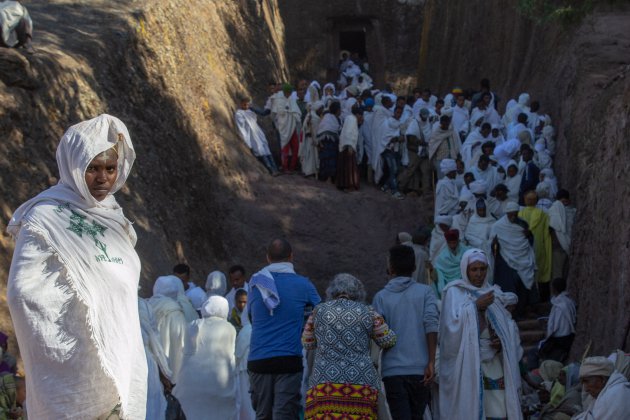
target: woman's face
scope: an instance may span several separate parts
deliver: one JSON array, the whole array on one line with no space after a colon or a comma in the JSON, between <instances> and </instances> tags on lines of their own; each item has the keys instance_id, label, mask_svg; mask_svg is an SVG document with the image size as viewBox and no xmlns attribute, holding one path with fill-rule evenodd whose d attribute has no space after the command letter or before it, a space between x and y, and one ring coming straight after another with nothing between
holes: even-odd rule
<instances>
[{"instance_id":1,"label":"woman's face","mask_svg":"<svg viewBox=\"0 0 630 420\"><path fill-rule=\"evenodd\" d=\"M480 287L483 285L487 272L488 265L482 262L478 261L472 263L468 265L467 270L467 275L469 280L472 285L476 287Z\"/></svg>"},{"instance_id":2,"label":"woman's face","mask_svg":"<svg viewBox=\"0 0 630 420\"><path fill-rule=\"evenodd\" d=\"M117 178L118 173L117 162L118 158L116 153L111 149L98 155L91 161L86 170L85 175L85 180L88 188L92 196L99 202L105 199L112 189Z\"/></svg>"},{"instance_id":3,"label":"woman's face","mask_svg":"<svg viewBox=\"0 0 630 420\"><path fill-rule=\"evenodd\" d=\"M516 166L514 165L510 165L507 170L507 173L510 178L514 177L517 174L518 170Z\"/></svg>"}]
</instances>

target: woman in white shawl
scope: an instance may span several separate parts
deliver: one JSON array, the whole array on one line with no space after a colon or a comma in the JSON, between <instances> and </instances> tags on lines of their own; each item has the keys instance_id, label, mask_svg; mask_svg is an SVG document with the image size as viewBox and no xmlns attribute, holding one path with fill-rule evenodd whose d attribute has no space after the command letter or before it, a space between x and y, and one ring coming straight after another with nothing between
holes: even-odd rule
<instances>
[{"instance_id":1,"label":"woman in white shawl","mask_svg":"<svg viewBox=\"0 0 630 420\"><path fill-rule=\"evenodd\" d=\"M215 295L221 296L225 296L227 289L227 283L225 274L217 270L210 273L207 277L205 288L208 297Z\"/></svg>"},{"instance_id":2,"label":"woman in white shawl","mask_svg":"<svg viewBox=\"0 0 630 420\"><path fill-rule=\"evenodd\" d=\"M507 418L511 420L522 420L519 394L521 381L518 364L522 354L518 329L506 307L515 304L517 299L513 293L503 293L498 286L490 286L486 278L488 263L485 253L478 249L469 249L464 255L460 264L462 279L449 283L443 292L443 296L439 335L440 339L440 416L446 419L470 419Z\"/></svg>"},{"instance_id":3,"label":"woman in white shawl","mask_svg":"<svg viewBox=\"0 0 630 420\"><path fill-rule=\"evenodd\" d=\"M484 252L488 259L488 270L486 278L489 284L493 284L494 276L494 259L492 255L492 241L490 234L492 226L497 220L489 214L485 200L480 198L475 202L475 211L469 220L464 233L465 244L469 246L480 249Z\"/></svg>"},{"instance_id":4,"label":"woman in white shawl","mask_svg":"<svg viewBox=\"0 0 630 420\"><path fill-rule=\"evenodd\" d=\"M146 419L164 420L167 407L167 402L164 393L164 388L160 377L160 373L170 381L172 374L168 365L168 361L160 342L160 337L157 331L157 326L150 306L147 300L139 298L138 303L142 335L147 359L148 370L147 408L146 415Z\"/></svg>"},{"instance_id":5,"label":"woman in white shawl","mask_svg":"<svg viewBox=\"0 0 630 420\"><path fill-rule=\"evenodd\" d=\"M173 394L179 401L188 420L226 420L235 419L236 415L235 346L236 332L233 326L227 321L228 311L228 303L226 299L220 296L210 296L202 308L203 318L191 324L184 353L184 360L177 384L173 390Z\"/></svg>"},{"instance_id":6,"label":"woman in white shawl","mask_svg":"<svg viewBox=\"0 0 630 420\"><path fill-rule=\"evenodd\" d=\"M188 324L183 308L178 302L178 298L180 291L181 280L174 275L158 277L153 288L153 296L149 299L149 303L153 312L156 324L160 337L160 343L168 360L169 366L172 373L173 382L177 382L177 375L181 367L182 359L182 353L185 342L185 336Z\"/></svg>"},{"instance_id":7,"label":"woman in white shawl","mask_svg":"<svg viewBox=\"0 0 630 420\"><path fill-rule=\"evenodd\" d=\"M519 172L518 164L514 160L510 160L505 167L506 173L506 178L502 183L509 189L507 194L508 200L518 202L519 197L519 193L521 182L522 176Z\"/></svg>"},{"instance_id":8,"label":"woman in white shawl","mask_svg":"<svg viewBox=\"0 0 630 420\"><path fill-rule=\"evenodd\" d=\"M298 153L300 158L301 166L304 177L316 175L319 165L319 160L317 144L317 134L318 128L324 109L324 105L322 101L317 101L308 105L309 112L304 120L302 130L301 140Z\"/></svg>"},{"instance_id":9,"label":"woman in white shawl","mask_svg":"<svg viewBox=\"0 0 630 420\"><path fill-rule=\"evenodd\" d=\"M134 249L136 235L130 221L126 219L113 194L124 185L135 159L135 153L126 126L118 119L106 114L70 127L61 140L56 154L60 177L59 183L23 204L14 214L7 231L17 240L8 281L7 300L24 364L28 392L26 404L30 419L92 419L110 415L119 415L128 419L144 419L146 409L147 367L138 314L137 292L140 270L140 261Z\"/></svg>"}]
</instances>

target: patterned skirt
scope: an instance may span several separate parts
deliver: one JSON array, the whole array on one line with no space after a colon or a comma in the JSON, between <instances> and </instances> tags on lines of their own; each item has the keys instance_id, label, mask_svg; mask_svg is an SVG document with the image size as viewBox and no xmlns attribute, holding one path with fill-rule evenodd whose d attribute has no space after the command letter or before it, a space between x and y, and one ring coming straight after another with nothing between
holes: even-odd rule
<instances>
[{"instance_id":1,"label":"patterned skirt","mask_svg":"<svg viewBox=\"0 0 630 420\"><path fill-rule=\"evenodd\" d=\"M306 405L305 420L376 420L378 411L378 390L367 385L355 384L341 384L328 382L321 384L315 385L308 390L306 396Z\"/></svg>"},{"instance_id":2,"label":"patterned skirt","mask_svg":"<svg viewBox=\"0 0 630 420\"><path fill-rule=\"evenodd\" d=\"M339 143L337 134L326 132L318 136L320 146L319 157L319 171L318 178L323 181L327 180L329 178L334 178L337 172L338 146Z\"/></svg>"}]
</instances>

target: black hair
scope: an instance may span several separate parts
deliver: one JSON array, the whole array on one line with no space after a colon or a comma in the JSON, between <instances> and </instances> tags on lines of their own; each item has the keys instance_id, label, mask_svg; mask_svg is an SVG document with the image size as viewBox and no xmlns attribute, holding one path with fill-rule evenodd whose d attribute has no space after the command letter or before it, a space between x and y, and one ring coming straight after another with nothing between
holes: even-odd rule
<instances>
[{"instance_id":1,"label":"black hair","mask_svg":"<svg viewBox=\"0 0 630 420\"><path fill-rule=\"evenodd\" d=\"M491 141L486 141L488 142L484 142L481 147L482 147L482 150L488 147L496 148L495 147L495 143Z\"/></svg>"},{"instance_id":2,"label":"black hair","mask_svg":"<svg viewBox=\"0 0 630 420\"><path fill-rule=\"evenodd\" d=\"M363 115L363 108L357 104L351 108L351 113L355 115Z\"/></svg>"},{"instance_id":3,"label":"black hair","mask_svg":"<svg viewBox=\"0 0 630 420\"><path fill-rule=\"evenodd\" d=\"M397 245L390 248L388 261L390 270L397 276L411 276L415 269L415 254L413 248L405 245Z\"/></svg>"},{"instance_id":4,"label":"black hair","mask_svg":"<svg viewBox=\"0 0 630 420\"><path fill-rule=\"evenodd\" d=\"M482 131L484 129L490 129L491 131L492 127L491 124L486 122L484 122L481 126Z\"/></svg>"},{"instance_id":5,"label":"black hair","mask_svg":"<svg viewBox=\"0 0 630 420\"><path fill-rule=\"evenodd\" d=\"M279 262L287 260L291 256L292 252L292 248L287 240L278 238L270 242L267 249L267 256L270 262Z\"/></svg>"},{"instance_id":6,"label":"black hair","mask_svg":"<svg viewBox=\"0 0 630 420\"><path fill-rule=\"evenodd\" d=\"M451 118L447 115L442 115L440 118L440 123L444 123L449 122L450 124Z\"/></svg>"},{"instance_id":7,"label":"black hair","mask_svg":"<svg viewBox=\"0 0 630 420\"><path fill-rule=\"evenodd\" d=\"M566 289L566 280L563 278L558 278L552 279L552 283L551 286L558 294L565 291Z\"/></svg>"},{"instance_id":8,"label":"black hair","mask_svg":"<svg viewBox=\"0 0 630 420\"><path fill-rule=\"evenodd\" d=\"M483 162L481 161L487 162L491 161L490 160L488 156L483 154L479 156L478 162Z\"/></svg>"},{"instance_id":9,"label":"black hair","mask_svg":"<svg viewBox=\"0 0 630 420\"><path fill-rule=\"evenodd\" d=\"M246 274L245 270L243 266L238 264L230 267L228 271L228 274L231 274L237 272L241 272L243 276L244 275Z\"/></svg>"},{"instance_id":10,"label":"black hair","mask_svg":"<svg viewBox=\"0 0 630 420\"><path fill-rule=\"evenodd\" d=\"M483 78L480 82L481 87L490 89L490 83L489 79L485 78Z\"/></svg>"},{"instance_id":11,"label":"black hair","mask_svg":"<svg viewBox=\"0 0 630 420\"><path fill-rule=\"evenodd\" d=\"M556 199L558 200L565 199L569 200L570 199L570 195L568 190L564 189L559 189L556 195Z\"/></svg>"},{"instance_id":12,"label":"black hair","mask_svg":"<svg viewBox=\"0 0 630 420\"><path fill-rule=\"evenodd\" d=\"M436 101L436 105L439 104L444 105L444 103L445 103L443 99L439 99Z\"/></svg>"},{"instance_id":13,"label":"black hair","mask_svg":"<svg viewBox=\"0 0 630 420\"><path fill-rule=\"evenodd\" d=\"M247 296L248 294L248 292L244 289L238 289L235 293L235 300L244 295Z\"/></svg>"},{"instance_id":14,"label":"black hair","mask_svg":"<svg viewBox=\"0 0 630 420\"><path fill-rule=\"evenodd\" d=\"M527 121L527 114L523 113L519 113L517 119L517 120L519 123L523 123Z\"/></svg>"},{"instance_id":15,"label":"black hair","mask_svg":"<svg viewBox=\"0 0 630 420\"><path fill-rule=\"evenodd\" d=\"M190 274L190 267L186 264L181 263L176 265L175 265L172 270L174 274Z\"/></svg>"},{"instance_id":16,"label":"black hair","mask_svg":"<svg viewBox=\"0 0 630 420\"><path fill-rule=\"evenodd\" d=\"M506 192L508 192L509 191L506 185L504 184L497 184L494 189L495 191L499 191L500 190Z\"/></svg>"},{"instance_id":17,"label":"black hair","mask_svg":"<svg viewBox=\"0 0 630 420\"><path fill-rule=\"evenodd\" d=\"M386 107L390 107L386 105L385 106L385 102L389 103L391 107L391 105L393 102L389 96L385 95L384 94L381 98L381 104Z\"/></svg>"},{"instance_id":18,"label":"black hair","mask_svg":"<svg viewBox=\"0 0 630 420\"><path fill-rule=\"evenodd\" d=\"M341 105L340 102L336 101L334 101L329 105L328 112L334 115L338 111L341 109Z\"/></svg>"}]
</instances>

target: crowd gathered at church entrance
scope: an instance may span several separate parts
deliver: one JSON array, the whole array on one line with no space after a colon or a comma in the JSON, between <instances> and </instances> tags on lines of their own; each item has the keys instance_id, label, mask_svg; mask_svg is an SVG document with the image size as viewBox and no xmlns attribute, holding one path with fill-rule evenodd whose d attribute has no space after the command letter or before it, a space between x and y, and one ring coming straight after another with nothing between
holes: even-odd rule
<instances>
[{"instance_id":1,"label":"crowd gathered at church entrance","mask_svg":"<svg viewBox=\"0 0 630 420\"><path fill-rule=\"evenodd\" d=\"M415 196L434 200L433 224L392 233L393 242L379 244L388 276L369 300L362 279L345 272L325 280L325 297L294 263L294 250L287 237L268 238L266 260L255 266L212 267L204 282L191 278L191 267L181 262L155 280L150 298L138 298L141 264L135 249L137 234L114 196L130 175L136 155L127 127L119 118L104 114L69 127L59 142L56 154L60 182L16 208L7 229L16 242L7 287L7 300L24 368L19 374L5 334L0 335L0 419L215 419L219 420L370 419L579 419L630 419L630 355L616 348L603 355L572 356L577 309L567 290L572 225L576 214L568 191L560 187L553 171L555 135L551 117L525 92L505 105L485 78L477 89L453 88L441 96L424 87L404 93L374 86L366 60L344 51L339 62L339 80L269 84L269 97L264 107L255 107L247 97L240 98L234 121L241 138L271 175L299 173L351 193L365 184L397 199ZM547 332L536 348L523 348L518 324L530 318L535 308L547 306L549 316L539 320ZM266 134L256 120L270 117L274 131ZM268 142L276 142L280 152L279 164Z\"/></svg>"}]
</instances>

